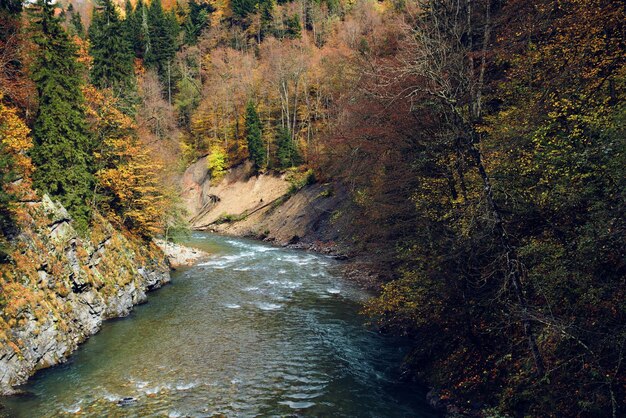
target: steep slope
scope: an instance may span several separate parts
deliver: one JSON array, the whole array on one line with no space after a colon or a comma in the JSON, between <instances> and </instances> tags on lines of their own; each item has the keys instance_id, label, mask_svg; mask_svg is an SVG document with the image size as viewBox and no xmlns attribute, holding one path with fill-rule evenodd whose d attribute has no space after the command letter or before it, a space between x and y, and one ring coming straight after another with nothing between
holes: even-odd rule
<instances>
[{"instance_id":1,"label":"steep slope","mask_svg":"<svg viewBox=\"0 0 626 418\"><path fill-rule=\"evenodd\" d=\"M253 174L251 162L247 162L228 171L224 178L216 182L211 179L205 158L200 159L188 168L181 179L182 195L189 213L192 228L239 236L247 236L274 242L281 245L289 245L336 253L345 253L347 246L341 231L345 229L347 220L342 215L342 208L345 204L347 193L341 188L333 185L317 183L298 185L284 173Z\"/></svg>"},{"instance_id":2,"label":"steep slope","mask_svg":"<svg viewBox=\"0 0 626 418\"><path fill-rule=\"evenodd\" d=\"M66 210L45 195L41 202L31 203L25 209L21 223L21 233L15 240L16 249L12 255L13 263L1 266L0 277L2 315L0 317L0 394L15 393L14 386L24 383L35 371L63 362L81 343L100 329L103 320L127 315L134 305L146 301L146 292L170 281L169 268L161 251L152 243L148 244L118 232L103 218L96 219L89 237L85 239L79 237Z\"/></svg>"}]
</instances>

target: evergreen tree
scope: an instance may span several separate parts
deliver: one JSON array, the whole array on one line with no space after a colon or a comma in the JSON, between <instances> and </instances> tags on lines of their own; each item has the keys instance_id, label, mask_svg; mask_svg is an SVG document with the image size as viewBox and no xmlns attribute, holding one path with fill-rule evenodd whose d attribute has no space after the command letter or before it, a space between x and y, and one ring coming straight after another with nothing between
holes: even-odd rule
<instances>
[{"instance_id":1,"label":"evergreen tree","mask_svg":"<svg viewBox=\"0 0 626 418\"><path fill-rule=\"evenodd\" d=\"M156 69L164 82L171 73L171 62L177 49L177 37L179 29L174 13L165 13L162 7L161 0L153 0L150 4L147 15L147 24L150 41L150 47L146 48L145 59L146 65L151 68Z\"/></svg>"},{"instance_id":2,"label":"evergreen tree","mask_svg":"<svg viewBox=\"0 0 626 418\"><path fill-rule=\"evenodd\" d=\"M124 21L124 29L126 38L130 45L135 57L142 58L144 57L147 45L149 45L149 39L147 25L147 9L143 0L139 0L134 8L130 0L127 0L125 4L125 11L126 17Z\"/></svg>"},{"instance_id":3,"label":"evergreen tree","mask_svg":"<svg viewBox=\"0 0 626 418\"><path fill-rule=\"evenodd\" d=\"M72 12L70 19L70 28L75 34L81 38L84 38L85 34L85 31L80 12L76 11L77 12Z\"/></svg>"},{"instance_id":4,"label":"evergreen tree","mask_svg":"<svg viewBox=\"0 0 626 418\"><path fill-rule=\"evenodd\" d=\"M12 195L6 192L5 185L9 184L13 179L13 168L14 164L12 156L8 153L2 140L0 140L0 264L6 261L6 237L8 230L10 230L13 222L9 206L13 199ZM21 2L5 2L5 0L0 0L0 22L4 23L8 20L17 20L21 7ZM6 41L9 36L8 30L5 31L5 24L0 27L0 45L6 45ZM0 118L0 127L4 124L2 118Z\"/></svg>"},{"instance_id":5,"label":"evergreen tree","mask_svg":"<svg viewBox=\"0 0 626 418\"><path fill-rule=\"evenodd\" d=\"M126 36L123 23L120 18L119 13L112 0L101 0L100 7L95 9L91 25L89 29L90 53L93 58L93 63L90 76L93 84L99 88L111 88L118 93L124 94L132 86L133 78L133 60L132 47Z\"/></svg>"},{"instance_id":6,"label":"evergreen tree","mask_svg":"<svg viewBox=\"0 0 626 418\"><path fill-rule=\"evenodd\" d=\"M277 150L277 156L279 167L284 169L295 166L301 163L302 161L295 142L292 138L289 130L285 128L280 128L276 136Z\"/></svg>"},{"instance_id":7,"label":"evergreen tree","mask_svg":"<svg viewBox=\"0 0 626 418\"><path fill-rule=\"evenodd\" d=\"M214 10L213 6L208 3L199 3L194 0L190 0L188 4L189 9L184 24L184 40L187 45L194 45L197 41L197 39L201 32L207 25L209 16Z\"/></svg>"},{"instance_id":8,"label":"evergreen tree","mask_svg":"<svg viewBox=\"0 0 626 418\"><path fill-rule=\"evenodd\" d=\"M294 39L300 38L302 29L301 27L299 15L297 14L292 16L285 19L285 27L286 25L285 33L285 37L289 38Z\"/></svg>"},{"instance_id":9,"label":"evergreen tree","mask_svg":"<svg viewBox=\"0 0 626 418\"><path fill-rule=\"evenodd\" d=\"M256 8L260 16L260 38L264 39L268 36L274 34L274 18L273 14L274 4L273 0L260 0L256 6Z\"/></svg>"},{"instance_id":10,"label":"evergreen tree","mask_svg":"<svg viewBox=\"0 0 626 418\"><path fill-rule=\"evenodd\" d=\"M250 14L254 13L259 2L258 0L231 0L231 8L234 16L240 20L244 19Z\"/></svg>"},{"instance_id":11,"label":"evergreen tree","mask_svg":"<svg viewBox=\"0 0 626 418\"><path fill-rule=\"evenodd\" d=\"M7 259L7 238L11 233L14 223L12 214L10 208L11 203L13 202L15 197L6 191L4 186L15 180L14 168L14 162L12 156L6 151L6 147L0 140L0 264L4 263Z\"/></svg>"},{"instance_id":12,"label":"evergreen tree","mask_svg":"<svg viewBox=\"0 0 626 418\"><path fill-rule=\"evenodd\" d=\"M91 162L90 143L87 133L84 106L84 99L81 89L83 83L76 48L54 15L54 6L50 0L38 0L38 9L33 23L37 31L34 39L37 49L32 72L32 78L36 84L39 100L39 106L34 125L33 134L35 145L31 153L36 169L33 178L35 186L40 190L60 200L72 215L79 230L86 230L90 215L89 201L92 195L93 175L89 168Z\"/></svg>"},{"instance_id":13,"label":"evergreen tree","mask_svg":"<svg viewBox=\"0 0 626 418\"><path fill-rule=\"evenodd\" d=\"M265 152L262 139L261 123L253 101L249 101L246 109L245 124L245 130L249 155L250 159L254 162L255 168L257 170L265 166L266 163Z\"/></svg>"}]
</instances>

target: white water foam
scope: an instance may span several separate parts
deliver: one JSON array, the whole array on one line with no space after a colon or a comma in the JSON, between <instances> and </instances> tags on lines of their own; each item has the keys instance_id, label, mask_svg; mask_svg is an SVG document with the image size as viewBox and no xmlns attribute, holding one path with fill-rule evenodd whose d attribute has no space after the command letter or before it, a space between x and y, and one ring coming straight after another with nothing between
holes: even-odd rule
<instances>
[{"instance_id":1,"label":"white water foam","mask_svg":"<svg viewBox=\"0 0 626 418\"><path fill-rule=\"evenodd\" d=\"M278 304L261 302L262 303L257 303L256 306L260 309L266 311L271 311L278 310L282 308L282 305Z\"/></svg>"},{"instance_id":2,"label":"white water foam","mask_svg":"<svg viewBox=\"0 0 626 418\"><path fill-rule=\"evenodd\" d=\"M316 405L314 402L301 402L287 401L283 401L278 403L289 406L292 409L297 410L302 409L306 409Z\"/></svg>"}]
</instances>

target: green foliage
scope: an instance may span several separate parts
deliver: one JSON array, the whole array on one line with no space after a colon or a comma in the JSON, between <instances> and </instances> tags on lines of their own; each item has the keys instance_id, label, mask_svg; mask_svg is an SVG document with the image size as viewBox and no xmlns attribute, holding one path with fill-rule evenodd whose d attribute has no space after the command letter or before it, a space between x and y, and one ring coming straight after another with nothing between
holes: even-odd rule
<instances>
[{"instance_id":1,"label":"green foliage","mask_svg":"<svg viewBox=\"0 0 626 418\"><path fill-rule=\"evenodd\" d=\"M262 140L261 123L253 101L249 101L246 108L245 123L245 130L248 149L249 157L253 162L256 170L263 168L266 164L266 154Z\"/></svg>"},{"instance_id":2,"label":"green foliage","mask_svg":"<svg viewBox=\"0 0 626 418\"><path fill-rule=\"evenodd\" d=\"M290 187L287 193L288 195L292 195L306 186L314 184L316 181L315 175L313 170L309 169L305 171L299 171L294 169L287 175L286 180L290 183Z\"/></svg>"},{"instance_id":3,"label":"green foliage","mask_svg":"<svg viewBox=\"0 0 626 418\"><path fill-rule=\"evenodd\" d=\"M225 213L220 215L216 221L213 222L216 224L232 223L237 222L246 219L247 215L245 214L241 214L237 215L233 214L227 214Z\"/></svg>"},{"instance_id":4,"label":"green foliage","mask_svg":"<svg viewBox=\"0 0 626 418\"><path fill-rule=\"evenodd\" d=\"M296 166L302 163L302 160L298 151L297 145L287 129L282 128L278 130L276 139L277 149L276 157L277 157L279 168L283 169Z\"/></svg>"},{"instance_id":5,"label":"green foliage","mask_svg":"<svg viewBox=\"0 0 626 418\"><path fill-rule=\"evenodd\" d=\"M22 8L22 1L20 0L0 0L0 10L5 10L11 13L17 13L21 12Z\"/></svg>"},{"instance_id":6,"label":"green foliage","mask_svg":"<svg viewBox=\"0 0 626 418\"><path fill-rule=\"evenodd\" d=\"M134 83L133 56L132 46L126 35L123 22L115 5L112 0L100 0L98 7L94 9L93 17L89 29L90 53L93 58L90 77L93 85L99 88L110 88L118 95L126 95Z\"/></svg>"},{"instance_id":7,"label":"green foliage","mask_svg":"<svg viewBox=\"0 0 626 418\"><path fill-rule=\"evenodd\" d=\"M175 16L174 12L164 12L162 5L161 0L155 0L151 2L147 12L147 26L150 43L146 44L144 57L146 66L156 70L159 74L162 80L167 80L171 75L171 63L178 47L177 36L180 29Z\"/></svg>"},{"instance_id":8,"label":"green foliage","mask_svg":"<svg viewBox=\"0 0 626 418\"><path fill-rule=\"evenodd\" d=\"M145 55L147 50L151 49L151 45L148 24L148 10L144 0L138 0L135 8L134 9L130 0L126 2L125 7L126 18L124 21L125 31L125 35L130 44L133 51L136 57L143 58Z\"/></svg>"},{"instance_id":9,"label":"green foliage","mask_svg":"<svg viewBox=\"0 0 626 418\"><path fill-rule=\"evenodd\" d=\"M226 172L228 167L227 160L227 154L223 147L215 145L211 147L210 153L207 158L207 165L211 179L212 183L216 184L222 179Z\"/></svg>"},{"instance_id":10,"label":"green foliage","mask_svg":"<svg viewBox=\"0 0 626 418\"><path fill-rule=\"evenodd\" d=\"M11 209L11 205L15 200L15 196L6 191L6 186L16 179L14 168L14 162L12 156L8 153L4 144L0 140L0 264L7 261L8 244L7 239L11 234L14 227L13 215Z\"/></svg>"},{"instance_id":11,"label":"green foliage","mask_svg":"<svg viewBox=\"0 0 626 418\"><path fill-rule=\"evenodd\" d=\"M196 45L198 37L203 29L208 26L210 15L214 10L213 6L208 2L201 2L199 3L195 0L190 0L188 4L189 10L184 23L183 28L185 34L184 38L184 42L189 45Z\"/></svg>"},{"instance_id":12,"label":"green foliage","mask_svg":"<svg viewBox=\"0 0 626 418\"><path fill-rule=\"evenodd\" d=\"M31 76L36 84L39 97L39 107L34 124L33 133L35 144L31 154L36 170L33 176L35 186L40 190L60 200L73 216L78 229L85 231L90 217L90 206L93 184L93 174L90 168L92 144L87 133L84 109L84 99L81 91L82 81L81 75L82 70L77 61L76 48L62 28L59 22L54 16L54 5L48 0L39 0L38 4L40 11L35 15L34 24L36 31L34 38L37 49Z\"/></svg>"},{"instance_id":13,"label":"green foliage","mask_svg":"<svg viewBox=\"0 0 626 418\"><path fill-rule=\"evenodd\" d=\"M81 38L85 38L85 31L80 12L76 11L71 13L70 22L70 27L74 34L75 34Z\"/></svg>"},{"instance_id":14,"label":"green foliage","mask_svg":"<svg viewBox=\"0 0 626 418\"><path fill-rule=\"evenodd\" d=\"M292 39L296 39L301 37L302 28L300 22L300 18L298 14L289 17L285 19L285 25L286 27L285 32L285 36Z\"/></svg>"},{"instance_id":15,"label":"green foliage","mask_svg":"<svg viewBox=\"0 0 626 418\"><path fill-rule=\"evenodd\" d=\"M256 6L259 4L259 0L232 0L230 4L233 13L237 18L242 19L246 18L250 14L256 10Z\"/></svg>"}]
</instances>

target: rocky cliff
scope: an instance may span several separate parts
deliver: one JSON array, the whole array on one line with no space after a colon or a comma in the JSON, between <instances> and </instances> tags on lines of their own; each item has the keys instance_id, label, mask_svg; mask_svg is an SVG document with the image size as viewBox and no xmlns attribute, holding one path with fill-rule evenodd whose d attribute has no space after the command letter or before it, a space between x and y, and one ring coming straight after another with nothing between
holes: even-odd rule
<instances>
[{"instance_id":1,"label":"rocky cliff","mask_svg":"<svg viewBox=\"0 0 626 418\"><path fill-rule=\"evenodd\" d=\"M62 362L87 338L98 331L104 319L128 315L134 305L146 301L146 292L170 281L169 268L161 251L154 245L116 231L104 218L97 218L87 238L81 238L74 229L69 215L61 205L44 196L43 201L29 204L20 214L21 234L15 238L15 250L12 256L12 263L0 266L0 306L2 310L0 317L0 394L15 393L14 387L23 383L36 371Z\"/></svg>"},{"instance_id":2,"label":"rocky cliff","mask_svg":"<svg viewBox=\"0 0 626 418\"><path fill-rule=\"evenodd\" d=\"M333 184L322 184L306 180L307 173L292 171L282 173L272 172L261 174L254 173L250 162L234 167L219 181L212 179L207 168L206 158L201 158L186 170L181 180L182 194L194 229L212 231L229 235L247 236L287 245L309 248L324 252L342 253L346 251L345 239L346 219L343 212L347 198L347 192L342 188Z\"/></svg>"}]
</instances>

